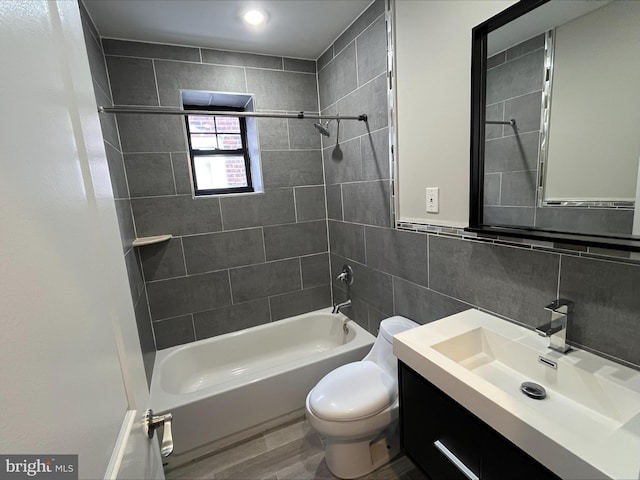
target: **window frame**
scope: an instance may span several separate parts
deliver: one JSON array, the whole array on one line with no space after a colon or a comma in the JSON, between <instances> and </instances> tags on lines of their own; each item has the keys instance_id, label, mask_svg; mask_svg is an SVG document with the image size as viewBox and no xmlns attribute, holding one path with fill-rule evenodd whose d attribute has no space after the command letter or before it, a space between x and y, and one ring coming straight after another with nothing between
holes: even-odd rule
<instances>
[{"instance_id":1,"label":"window frame","mask_svg":"<svg viewBox=\"0 0 640 480\"><path fill-rule=\"evenodd\" d=\"M219 195L241 193L251 193L255 192L251 174L251 163L247 135L246 119L242 116L237 117L240 125L240 133L242 145L242 149L231 150L213 149L209 150L205 149L193 149L191 141L191 132L189 126L189 115L184 115L185 121L189 153L189 157L194 193L195 196L202 196ZM195 156L238 155L243 155L247 186L212 189L199 189L194 160ZM238 112L245 112L243 107L183 105L184 110Z\"/></svg>"}]
</instances>

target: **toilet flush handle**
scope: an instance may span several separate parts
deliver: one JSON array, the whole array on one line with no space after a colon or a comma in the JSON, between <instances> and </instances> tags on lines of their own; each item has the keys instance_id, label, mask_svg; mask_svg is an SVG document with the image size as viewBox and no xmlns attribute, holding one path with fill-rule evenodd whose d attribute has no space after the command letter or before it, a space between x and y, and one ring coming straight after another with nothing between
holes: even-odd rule
<instances>
[{"instance_id":1,"label":"toilet flush handle","mask_svg":"<svg viewBox=\"0 0 640 480\"><path fill-rule=\"evenodd\" d=\"M147 409L143 417L143 428L145 433L149 439L153 438L156 429L163 425L164 427L163 436L161 440L161 457L169 457L173 452L174 448L171 428L172 414L170 413L154 416L152 409Z\"/></svg>"}]
</instances>

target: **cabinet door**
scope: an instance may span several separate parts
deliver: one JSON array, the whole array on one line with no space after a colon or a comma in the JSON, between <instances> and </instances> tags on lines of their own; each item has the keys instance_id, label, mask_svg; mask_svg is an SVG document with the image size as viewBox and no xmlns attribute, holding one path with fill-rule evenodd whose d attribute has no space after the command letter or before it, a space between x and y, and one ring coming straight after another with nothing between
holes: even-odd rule
<instances>
[{"instance_id":1,"label":"cabinet door","mask_svg":"<svg viewBox=\"0 0 640 480\"><path fill-rule=\"evenodd\" d=\"M407 366L400 363L399 373L400 399L400 421L401 447L410 458L433 479L462 480L477 479L480 471L480 440L482 427L479 420Z\"/></svg>"},{"instance_id":2,"label":"cabinet door","mask_svg":"<svg viewBox=\"0 0 640 480\"><path fill-rule=\"evenodd\" d=\"M560 477L558 477L546 468L496 432L488 426L484 429L482 437L482 480L502 480L510 478L521 480L560 480Z\"/></svg>"}]
</instances>

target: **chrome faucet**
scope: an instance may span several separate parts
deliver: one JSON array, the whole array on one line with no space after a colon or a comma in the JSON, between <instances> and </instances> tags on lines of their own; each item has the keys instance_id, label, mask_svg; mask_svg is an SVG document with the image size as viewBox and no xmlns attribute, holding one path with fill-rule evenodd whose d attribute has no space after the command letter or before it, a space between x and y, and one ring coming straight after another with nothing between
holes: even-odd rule
<instances>
[{"instance_id":1,"label":"chrome faucet","mask_svg":"<svg viewBox=\"0 0 640 480\"><path fill-rule=\"evenodd\" d=\"M335 304L333 308L332 313L335 314L341 313L341 309L349 307L353 304L352 303L350 299L349 299L344 302Z\"/></svg>"},{"instance_id":2,"label":"chrome faucet","mask_svg":"<svg viewBox=\"0 0 640 480\"><path fill-rule=\"evenodd\" d=\"M352 303L351 299L347 299L345 302L339 303L334 305L332 312L333 314L337 314L341 313L341 309L349 307L353 304ZM345 316L342 327L345 335L349 333L348 325L346 324L350 321L350 317Z\"/></svg>"},{"instance_id":3,"label":"chrome faucet","mask_svg":"<svg viewBox=\"0 0 640 480\"><path fill-rule=\"evenodd\" d=\"M571 347L566 344L566 337L568 321L570 315L573 311L573 302L565 299L558 299L543 308L551 312L551 321L536 328L536 332L541 336L549 338L549 348L562 353L566 353Z\"/></svg>"},{"instance_id":4,"label":"chrome faucet","mask_svg":"<svg viewBox=\"0 0 640 480\"><path fill-rule=\"evenodd\" d=\"M338 303L333 306L332 314L339 314L343 308L352 307L352 302L350 298L350 287L353 283L353 270L351 266L345 263L341 272L335 279L342 282L345 284L347 291L347 300L341 303ZM350 319L346 315L343 324L343 330L346 336L349 332L347 324Z\"/></svg>"}]
</instances>

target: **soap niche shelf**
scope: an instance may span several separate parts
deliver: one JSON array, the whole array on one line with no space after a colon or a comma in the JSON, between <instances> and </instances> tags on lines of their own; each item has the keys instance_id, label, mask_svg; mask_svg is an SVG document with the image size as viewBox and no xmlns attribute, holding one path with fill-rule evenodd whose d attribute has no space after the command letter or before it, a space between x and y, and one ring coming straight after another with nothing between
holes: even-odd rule
<instances>
[{"instance_id":1,"label":"soap niche shelf","mask_svg":"<svg viewBox=\"0 0 640 480\"><path fill-rule=\"evenodd\" d=\"M169 240L174 237L170 234L164 235L152 236L136 238L132 243L133 247L138 247L150 245L164 242Z\"/></svg>"}]
</instances>

